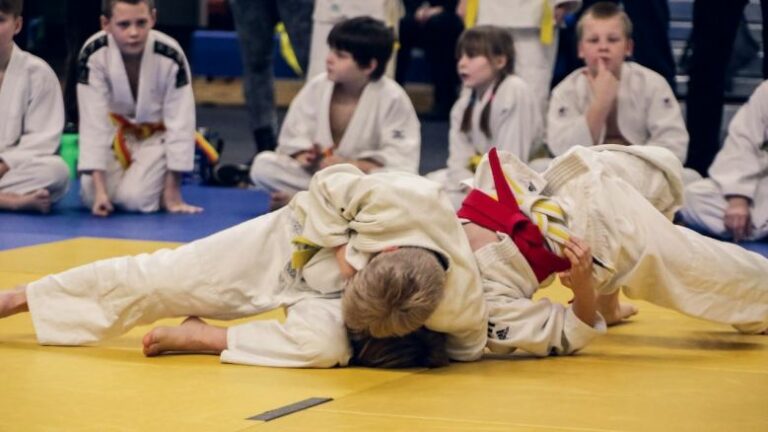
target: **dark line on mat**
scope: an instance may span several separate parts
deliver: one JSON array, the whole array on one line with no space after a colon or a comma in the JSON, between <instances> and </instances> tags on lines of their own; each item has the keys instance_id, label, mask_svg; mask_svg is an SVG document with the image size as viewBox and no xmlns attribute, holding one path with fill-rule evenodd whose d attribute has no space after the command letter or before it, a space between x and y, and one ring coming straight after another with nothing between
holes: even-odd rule
<instances>
[{"instance_id":1,"label":"dark line on mat","mask_svg":"<svg viewBox=\"0 0 768 432\"><path fill-rule=\"evenodd\" d=\"M333 400L332 398L322 397L313 397L272 410L266 411L257 415L247 418L249 420L270 421L275 419L281 417L325 403Z\"/></svg>"}]
</instances>

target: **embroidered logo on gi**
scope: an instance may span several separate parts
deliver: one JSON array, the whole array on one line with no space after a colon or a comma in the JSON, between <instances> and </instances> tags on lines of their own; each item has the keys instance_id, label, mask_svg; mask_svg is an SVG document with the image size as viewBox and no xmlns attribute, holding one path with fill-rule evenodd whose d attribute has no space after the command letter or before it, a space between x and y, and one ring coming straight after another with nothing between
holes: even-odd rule
<instances>
[{"instance_id":1,"label":"embroidered logo on gi","mask_svg":"<svg viewBox=\"0 0 768 432\"><path fill-rule=\"evenodd\" d=\"M567 113L567 108L563 106L561 106L558 110L558 114L560 117L564 117Z\"/></svg>"},{"instance_id":2,"label":"embroidered logo on gi","mask_svg":"<svg viewBox=\"0 0 768 432\"><path fill-rule=\"evenodd\" d=\"M393 130L392 134L392 138L394 139L401 140L405 138L405 134L404 131L400 130Z\"/></svg>"},{"instance_id":3,"label":"embroidered logo on gi","mask_svg":"<svg viewBox=\"0 0 768 432\"><path fill-rule=\"evenodd\" d=\"M509 328L508 326L501 329L495 330L496 325L492 322L488 322L488 332L487 336L490 338L494 338L498 340L505 340L508 338Z\"/></svg>"}]
</instances>

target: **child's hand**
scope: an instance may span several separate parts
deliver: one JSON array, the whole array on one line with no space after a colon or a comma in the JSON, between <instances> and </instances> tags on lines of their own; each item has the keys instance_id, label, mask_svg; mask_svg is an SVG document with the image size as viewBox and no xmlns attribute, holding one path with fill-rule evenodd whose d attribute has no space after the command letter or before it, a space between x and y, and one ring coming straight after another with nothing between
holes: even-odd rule
<instances>
[{"instance_id":1,"label":"child's hand","mask_svg":"<svg viewBox=\"0 0 768 432\"><path fill-rule=\"evenodd\" d=\"M9 167L8 166L4 161L0 160L0 178L1 178L9 171Z\"/></svg>"},{"instance_id":2,"label":"child's hand","mask_svg":"<svg viewBox=\"0 0 768 432\"><path fill-rule=\"evenodd\" d=\"M619 86L619 80L607 67L604 60L598 59L593 73L590 69L584 72L588 80L596 101L605 107L609 107L613 105L617 98Z\"/></svg>"},{"instance_id":3,"label":"child's hand","mask_svg":"<svg viewBox=\"0 0 768 432\"><path fill-rule=\"evenodd\" d=\"M467 0L459 0L456 10L456 15L462 19L463 21L466 16L467 10Z\"/></svg>"},{"instance_id":4,"label":"child's hand","mask_svg":"<svg viewBox=\"0 0 768 432\"><path fill-rule=\"evenodd\" d=\"M584 290L592 290L592 275L593 265L591 251L589 245L581 239L572 236L569 241L566 242L564 252L571 264L571 268L564 272L559 273L560 281L567 287L577 293Z\"/></svg>"},{"instance_id":5,"label":"child's hand","mask_svg":"<svg viewBox=\"0 0 768 432\"><path fill-rule=\"evenodd\" d=\"M734 241L738 242L749 236L751 232L751 226L750 221L751 217L749 200L745 197L738 196L728 197L728 206L725 211L724 220L725 227L733 236Z\"/></svg>"},{"instance_id":6,"label":"child's hand","mask_svg":"<svg viewBox=\"0 0 768 432\"><path fill-rule=\"evenodd\" d=\"M336 247L336 252L335 254L340 270L343 279L349 279L355 275L357 271L354 267L350 265L346 259L346 252L347 244Z\"/></svg>"},{"instance_id":7,"label":"child's hand","mask_svg":"<svg viewBox=\"0 0 768 432\"><path fill-rule=\"evenodd\" d=\"M319 165L321 170L330 166L344 163L348 163L351 161L347 159L334 154L332 154L322 158Z\"/></svg>"},{"instance_id":8,"label":"child's hand","mask_svg":"<svg viewBox=\"0 0 768 432\"><path fill-rule=\"evenodd\" d=\"M318 168L320 162L322 158L322 150L318 144L313 144L312 148L308 150L297 152L291 156L298 161L301 167L311 173L315 172Z\"/></svg>"},{"instance_id":9,"label":"child's hand","mask_svg":"<svg viewBox=\"0 0 768 432\"><path fill-rule=\"evenodd\" d=\"M92 207L92 214L96 216L105 217L110 215L114 211L114 207L106 194L100 193L96 193L94 199Z\"/></svg>"}]
</instances>

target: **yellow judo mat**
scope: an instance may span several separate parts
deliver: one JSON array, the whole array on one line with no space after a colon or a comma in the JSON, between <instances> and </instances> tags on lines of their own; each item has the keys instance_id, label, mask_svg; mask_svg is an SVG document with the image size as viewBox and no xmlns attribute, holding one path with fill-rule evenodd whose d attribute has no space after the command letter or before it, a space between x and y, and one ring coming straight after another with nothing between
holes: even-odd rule
<instances>
[{"instance_id":1,"label":"yellow judo mat","mask_svg":"<svg viewBox=\"0 0 768 432\"><path fill-rule=\"evenodd\" d=\"M726 326L693 319L638 301L641 313L626 324L615 327L576 356L539 359L522 356L490 359L433 370L415 369L396 371L350 368L323 370L295 370L220 364L216 356L190 355L144 358L139 340L149 327L137 328L121 337L94 347L38 347L28 313L0 320L0 431L483 431L768 431L768 336L742 336ZM150 251L175 244L103 239L82 238L0 252L0 289L8 289L44 275L101 258ZM332 397L332 401L267 422L247 418L313 397ZM552 286L541 293L562 302L569 298L567 289ZM257 318L280 318L279 312ZM169 320L162 324L176 324L180 320Z\"/></svg>"}]
</instances>

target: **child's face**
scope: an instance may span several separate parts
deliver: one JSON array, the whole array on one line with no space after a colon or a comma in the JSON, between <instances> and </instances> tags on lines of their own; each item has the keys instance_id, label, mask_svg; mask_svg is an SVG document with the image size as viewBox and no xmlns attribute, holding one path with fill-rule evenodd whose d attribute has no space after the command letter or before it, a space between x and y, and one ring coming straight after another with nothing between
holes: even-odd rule
<instances>
[{"instance_id":1,"label":"child's face","mask_svg":"<svg viewBox=\"0 0 768 432\"><path fill-rule=\"evenodd\" d=\"M356 83L370 80L370 75L375 67L375 60L368 66L363 68L356 62L350 52L331 48L326 59L326 69L328 77L331 81L341 84Z\"/></svg>"},{"instance_id":2,"label":"child's face","mask_svg":"<svg viewBox=\"0 0 768 432\"><path fill-rule=\"evenodd\" d=\"M21 31L22 25L22 18L8 13L0 12L0 49L4 50L11 47L13 43L13 37Z\"/></svg>"},{"instance_id":3,"label":"child's face","mask_svg":"<svg viewBox=\"0 0 768 432\"><path fill-rule=\"evenodd\" d=\"M121 52L125 55L140 55L143 51L150 31L153 27L155 23L154 11L150 10L148 5L144 2L133 4L119 2L114 5L111 19L101 16L102 28L113 36Z\"/></svg>"},{"instance_id":4,"label":"child's face","mask_svg":"<svg viewBox=\"0 0 768 432\"><path fill-rule=\"evenodd\" d=\"M475 90L489 85L498 77L499 71L506 66L506 57L503 56L490 58L482 55L469 56L464 52L459 59L457 65L458 73L464 86Z\"/></svg>"},{"instance_id":5,"label":"child's face","mask_svg":"<svg viewBox=\"0 0 768 432\"><path fill-rule=\"evenodd\" d=\"M626 37L624 27L620 16L604 19L596 19L588 15L583 22L583 34L578 45L578 56L585 61L587 67L592 74L596 74L598 62L603 61L605 65L614 75L619 76L621 68L626 57L632 54L633 42Z\"/></svg>"}]
</instances>

